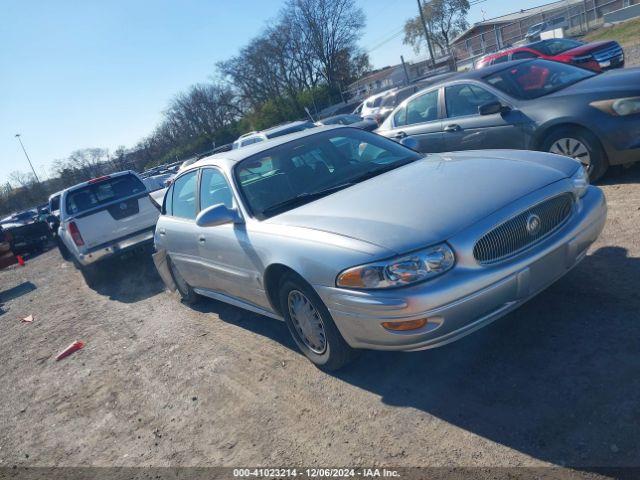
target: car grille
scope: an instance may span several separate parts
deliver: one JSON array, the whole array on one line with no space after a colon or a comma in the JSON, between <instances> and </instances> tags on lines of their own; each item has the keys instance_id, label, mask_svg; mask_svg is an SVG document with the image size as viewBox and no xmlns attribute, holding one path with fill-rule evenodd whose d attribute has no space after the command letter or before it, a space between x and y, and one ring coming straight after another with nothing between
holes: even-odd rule
<instances>
[{"instance_id":1,"label":"car grille","mask_svg":"<svg viewBox=\"0 0 640 480\"><path fill-rule=\"evenodd\" d=\"M599 62L603 62L608 60L615 59L623 53L622 48L618 45L614 45L605 49L594 52L593 55L594 59Z\"/></svg>"},{"instance_id":2,"label":"car grille","mask_svg":"<svg viewBox=\"0 0 640 480\"><path fill-rule=\"evenodd\" d=\"M542 202L532 207L501 224L480 238L474 246L473 253L476 260L481 264L488 264L500 261L512 256L534 245L560 227L570 216L573 206L573 194L565 193Z\"/></svg>"}]
</instances>

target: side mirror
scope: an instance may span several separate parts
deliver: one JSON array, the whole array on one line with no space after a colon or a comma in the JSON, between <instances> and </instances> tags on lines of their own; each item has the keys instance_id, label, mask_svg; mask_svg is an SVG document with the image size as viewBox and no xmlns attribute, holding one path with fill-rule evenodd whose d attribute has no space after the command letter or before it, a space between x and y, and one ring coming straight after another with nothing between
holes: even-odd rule
<instances>
[{"instance_id":1,"label":"side mirror","mask_svg":"<svg viewBox=\"0 0 640 480\"><path fill-rule=\"evenodd\" d=\"M200 227L211 227L231 223L237 223L241 222L241 217L236 209L231 209L222 204L218 204L209 207L201 211L196 218L196 224Z\"/></svg>"},{"instance_id":2,"label":"side mirror","mask_svg":"<svg viewBox=\"0 0 640 480\"><path fill-rule=\"evenodd\" d=\"M400 140L400 143L404 146L417 152L418 152L419 147L419 143L415 137L410 136L406 136Z\"/></svg>"},{"instance_id":3,"label":"side mirror","mask_svg":"<svg viewBox=\"0 0 640 480\"><path fill-rule=\"evenodd\" d=\"M510 111L510 107L503 105L498 101L494 101L479 106L478 111L480 115L488 115L500 113L505 113Z\"/></svg>"}]
</instances>

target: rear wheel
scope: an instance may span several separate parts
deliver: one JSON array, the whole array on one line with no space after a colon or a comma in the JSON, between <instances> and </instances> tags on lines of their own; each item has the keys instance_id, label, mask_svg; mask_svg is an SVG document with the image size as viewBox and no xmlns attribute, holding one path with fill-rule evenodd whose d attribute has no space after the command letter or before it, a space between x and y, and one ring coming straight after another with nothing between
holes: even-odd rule
<instances>
[{"instance_id":1,"label":"rear wheel","mask_svg":"<svg viewBox=\"0 0 640 480\"><path fill-rule=\"evenodd\" d=\"M167 258L167 262L172 277L177 288L178 294L180 295L182 302L187 304L191 304L197 301L199 296L193 289L186 281L179 272L170 258Z\"/></svg>"},{"instance_id":2,"label":"rear wheel","mask_svg":"<svg viewBox=\"0 0 640 480\"><path fill-rule=\"evenodd\" d=\"M57 246L61 255L63 259L67 261L71 260L71 255L69 251L62 241L59 236L56 239Z\"/></svg>"},{"instance_id":3,"label":"rear wheel","mask_svg":"<svg viewBox=\"0 0 640 480\"><path fill-rule=\"evenodd\" d=\"M550 134L543 143L543 150L548 152L566 156L573 158L583 164L587 171L591 181L595 181L602 177L608 168L608 163L603 149L597 138L591 133L585 130L574 128L562 128Z\"/></svg>"},{"instance_id":4,"label":"rear wheel","mask_svg":"<svg viewBox=\"0 0 640 480\"><path fill-rule=\"evenodd\" d=\"M279 293L280 307L291 335L298 346L308 359L321 369L328 371L336 371L349 363L356 357L357 351L348 345L338 330L327 308L314 290L298 276L288 274L281 283Z\"/></svg>"}]
</instances>

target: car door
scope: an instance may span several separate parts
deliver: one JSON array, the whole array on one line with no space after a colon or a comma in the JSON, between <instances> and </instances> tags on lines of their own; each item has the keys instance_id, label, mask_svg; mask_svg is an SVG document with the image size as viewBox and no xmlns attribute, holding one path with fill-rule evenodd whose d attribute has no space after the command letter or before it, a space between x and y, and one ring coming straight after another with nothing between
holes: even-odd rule
<instances>
[{"instance_id":1,"label":"car door","mask_svg":"<svg viewBox=\"0 0 640 480\"><path fill-rule=\"evenodd\" d=\"M205 227L198 227L198 234L199 254L203 271L203 288L218 293L241 299L256 305L269 305L266 297L260 287L259 280L263 268L248 238L245 224L228 223L221 225ZM237 202L229 183L223 172L215 167L203 167L200 182L200 211L215 205L223 204L229 208L237 208ZM262 296L266 298L257 298Z\"/></svg>"},{"instance_id":2,"label":"car door","mask_svg":"<svg viewBox=\"0 0 640 480\"><path fill-rule=\"evenodd\" d=\"M443 134L447 151L482 149L523 149L526 145L526 137L524 125L524 117L519 111L511 111L480 115L479 106L498 101L505 103L494 94L481 86L471 83L457 83L444 88L445 117L443 121Z\"/></svg>"},{"instance_id":3,"label":"car door","mask_svg":"<svg viewBox=\"0 0 640 480\"><path fill-rule=\"evenodd\" d=\"M392 130L382 132L388 137L400 142L407 137L411 137L416 140L417 144L416 150L425 153L440 152L445 150L439 106L439 89L437 88L410 99L399 109L394 113Z\"/></svg>"},{"instance_id":4,"label":"car door","mask_svg":"<svg viewBox=\"0 0 640 480\"><path fill-rule=\"evenodd\" d=\"M198 241L198 234L195 222L197 211L197 186L198 170L192 170L185 173L176 178L172 185L165 195L164 206L164 211L157 225L157 233L160 237L170 259L182 277L193 287L201 287L200 276Z\"/></svg>"}]
</instances>

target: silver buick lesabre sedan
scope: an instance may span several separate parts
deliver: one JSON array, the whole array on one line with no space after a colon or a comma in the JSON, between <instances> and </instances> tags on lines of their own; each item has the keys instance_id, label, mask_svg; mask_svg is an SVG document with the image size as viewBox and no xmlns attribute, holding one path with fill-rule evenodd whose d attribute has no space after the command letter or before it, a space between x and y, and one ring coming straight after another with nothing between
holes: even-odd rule
<instances>
[{"instance_id":1,"label":"silver buick lesabre sedan","mask_svg":"<svg viewBox=\"0 0 640 480\"><path fill-rule=\"evenodd\" d=\"M498 150L423 155L375 134L348 127L321 127L199 160L178 176L166 193L155 233L154 261L165 283L188 303L202 295L285 321L298 347L314 364L331 371L348 363L359 349L416 350L445 345L507 314L566 273L582 259L605 225L606 205L601 189L589 185L584 168L574 159L541 152Z\"/></svg>"}]
</instances>

